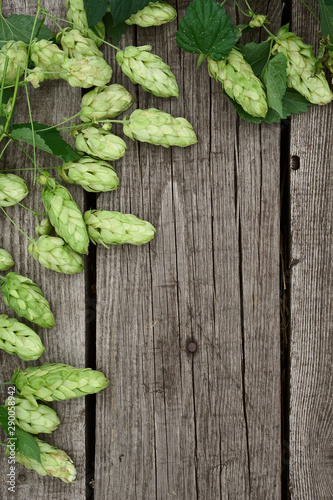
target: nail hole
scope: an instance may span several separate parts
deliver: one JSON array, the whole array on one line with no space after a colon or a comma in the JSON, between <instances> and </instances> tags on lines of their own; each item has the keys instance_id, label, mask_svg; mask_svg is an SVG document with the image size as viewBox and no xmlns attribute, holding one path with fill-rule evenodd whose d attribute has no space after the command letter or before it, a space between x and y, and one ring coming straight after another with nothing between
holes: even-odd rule
<instances>
[{"instance_id":1,"label":"nail hole","mask_svg":"<svg viewBox=\"0 0 333 500\"><path fill-rule=\"evenodd\" d=\"M189 352L193 353L195 352L197 348L197 344L195 342L191 342L187 345L187 350L188 348Z\"/></svg>"},{"instance_id":2,"label":"nail hole","mask_svg":"<svg viewBox=\"0 0 333 500\"><path fill-rule=\"evenodd\" d=\"M294 170L298 170L300 167L300 158L297 156L292 156L291 159L291 169Z\"/></svg>"}]
</instances>

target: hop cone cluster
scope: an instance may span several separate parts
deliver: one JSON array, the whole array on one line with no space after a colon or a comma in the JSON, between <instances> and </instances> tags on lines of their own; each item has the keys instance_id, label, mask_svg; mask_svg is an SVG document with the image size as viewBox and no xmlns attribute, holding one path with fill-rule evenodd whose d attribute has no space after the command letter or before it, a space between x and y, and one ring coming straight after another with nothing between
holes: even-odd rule
<instances>
[{"instance_id":1,"label":"hop cone cluster","mask_svg":"<svg viewBox=\"0 0 333 500\"><path fill-rule=\"evenodd\" d=\"M73 367L69 365L58 363L46 363L41 366L37 367L30 366L24 370L16 370L12 379L12 383L16 385L17 389L21 395L37 406L37 400L48 402L56 400L65 400L96 393L107 387L108 381L102 373L89 368L81 369Z\"/></svg>"},{"instance_id":2,"label":"hop cone cluster","mask_svg":"<svg viewBox=\"0 0 333 500\"><path fill-rule=\"evenodd\" d=\"M68 9L67 14L67 19L73 24L73 28L78 29L84 36L88 37L94 41L98 47L102 44L105 37L105 27L103 22L101 20L94 28L98 36L94 32L92 29L89 29L88 24L86 13L84 5L84 0L66 0L66 5Z\"/></svg>"},{"instance_id":3,"label":"hop cone cluster","mask_svg":"<svg viewBox=\"0 0 333 500\"><path fill-rule=\"evenodd\" d=\"M59 167L59 173L60 177L70 184L74 184L82 186L87 192L107 192L117 189L119 185L119 179L113 167L108 163L102 160L98 160L88 157L84 157L74 162L64 163L62 167Z\"/></svg>"},{"instance_id":4,"label":"hop cone cluster","mask_svg":"<svg viewBox=\"0 0 333 500\"><path fill-rule=\"evenodd\" d=\"M151 46L148 45L140 47L130 46L123 51L117 51L116 58L123 72L135 83L141 85L144 90L153 94L159 97L179 97L179 91L176 79L169 66L163 62L161 58L154 54L150 54Z\"/></svg>"},{"instance_id":5,"label":"hop cone cluster","mask_svg":"<svg viewBox=\"0 0 333 500\"><path fill-rule=\"evenodd\" d=\"M41 463L40 463L33 459L21 454L20 452L16 451L14 460L29 469L35 470L40 476L51 476L56 477L67 483L74 483L76 476L76 470L72 460L65 452L52 446L47 443L42 441L35 437L34 437L39 447L41 455ZM7 449L5 454L9 455L9 449Z\"/></svg>"},{"instance_id":6,"label":"hop cone cluster","mask_svg":"<svg viewBox=\"0 0 333 500\"><path fill-rule=\"evenodd\" d=\"M80 118L84 123L92 120L96 122L107 119L112 119L128 109L133 104L134 98L122 85L114 84L113 85L101 87L97 87L83 96L81 104L81 109Z\"/></svg>"},{"instance_id":7,"label":"hop cone cluster","mask_svg":"<svg viewBox=\"0 0 333 500\"><path fill-rule=\"evenodd\" d=\"M66 28L64 31L59 33L56 37L56 41L61 44L62 48L66 54L70 58L95 57L103 58L103 54L98 48L95 42L90 38L83 36L79 30L77 29Z\"/></svg>"},{"instance_id":8,"label":"hop cone cluster","mask_svg":"<svg viewBox=\"0 0 333 500\"><path fill-rule=\"evenodd\" d=\"M45 235L40 237L37 241L33 240L32 241L29 246L29 254L32 254L33 258L45 267L54 271L67 274L74 274L82 272L84 265L83 260L81 255L73 250L69 245L64 242L61 238Z\"/></svg>"},{"instance_id":9,"label":"hop cone cluster","mask_svg":"<svg viewBox=\"0 0 333 500\"><path fill-rule=\"evenodd\" d=\"M66 188L62 186L54 179L50 177L48 173L43 173L38 180L39 184L47 184L43 187L42 194L42 200L47 214L51 223L60 237L76 252L80 254L88 254L89 239L81 211Z\"/></svg>"},{"instance_id":10,"label":"hop cone cluster","mask_svg":"<svg viewBox=\"0 0 333 500\"><path fill-rule=\"evenodd\" d=\"M108 244L120 245L121 244L128 244L139 245L147 243L154 237L156 230L149 222L139 219L134 215L108 211L91 210L86 212L84 216L90 238L93 243L100 243L107 247Z\"/></svg>"},{"instance_id":11,"label":"hop cone cluster","mask_svg":"<svg viewBox=\"0 0 333 500\"><path fill-rule=\"evenodd\" d=\"M131 15L129 19L124 22L129 25L137 25L141 27L159 26L166 23L171 22L177 17L177 12L172 6L165 2L161 1L151 2L144 8L136 13Z\"/></svg>"},{"instance_id":12,"label":"hop cone cluster","mask_svg":"<svg viewBox=\"0 0 333 500\"><path fill-rule=\"evenodd\" d=\"M11 354L15 354L25 361L29 361L38 359L42 355L45 350L40 338L33 330L24 324L13 318L9 318L6 314L0 314L0 348Z\"/></svg>"},{"instance_id":13,"label":"hop cone cluster","mask_svg":"<svg viewBox=\"0 0 333 500\"><path fill-rule=\"evenodd\" d=\"M31 48L30 58L38 69L41 70L45 78L50 79L57 79L61 77L63 72L63 66L66 60L68 59L64 51L63 51L54 43L47 40L43 39L34 43Z\"/></svg>"},{"instance_id":14,"label":"hop cone cluster","mask_svg":"<svg viewBox=\"0 0 333 500\"><path fill-rule=\"evenodd\" d=\"M14 205L20 202L29 192L24 179L14 174L0 174L0 207L6 207Z\"/></svg>"},{"instance_id":15,"label":"hop cone cluster","mask_svg":"<svg viewBox=\"0 0 333 500\"><path fill-rule=\"evenodd\" d=\"M20 316L44 328L50 328L54 326L55 322L54 317L51 311L48 303L39 287L30 279L13 272L11 272L6 275L1 284L1 291L3 295L5 304L10 307Z\"/></svg>"},{"instance_id":16,"label":"hop cone cluster","mask_svg":"<svg viewBox=\"0 0 333 500\"><path fill-rule=\"evenodd\" d=\"M44 218L36 228L36 233L38 236L49 235L52 233L53 228L48 218Z\"/></svg>"},{"instance_id":17,"label":"hop cone cluster","mask_svg":"<svg viewBox=\"0 0 333 500\"><path fill-rule=\"evenodd\" d=\"M254 15L252 20L249 22L249 26L252 28L259 28L263 26L267 21L267 16L263 15Z\"/></svg>"},{"instance_id":18,"label":"hop cone cluster","mask_svg":"<svg viewBox=\"0 0 333 500\"><path fill-rule=\"evenodd\" d=\"M6 250L2 249L0 249L0 271L6 271L12 267L14 266L14 261L11 255Z\"/></svg>"},{"instance_id":19,"label":"hop cone cluster","mask_svg":"<svg viewBox=\"0 0 333 500\"><path fill-rule=\"evenodd\" d=\"M125 154L126 148L126 143L119 137L111 133L100 128L92 127L88 127L79 132L76 133L75 142L75 146L78 151L81 151L91 156L107 161L113 161L121 158Z\"/></svg>"},{"instance_id":20,"label":"hop cone cluster","mask_svg":"<svg viewBox=\"0 0 333 500\"><path fill-rule=\"evenodd\" d=\"M24 72L24 69L28 61L27 47L25 43L21 41L10 41L0 48L0 80L2 80L6 65L6 60L8 61L7 66L4 84L9 85L16 83L15 82L18 70L21 77Z\"/></svg>"},{"instance_id":21,"label":"hop cone cluster","mask_svg":"<svg viewBox=\"0 0 333 500\"><path fill-rule=\"evenodd\" d=\"M251 66L247 63L242 55L234 47L225 61L214 61L208 56L208 69L210 76L222 83L223 89L228 96L233 99L249 114L256 117L265 117L268 111L268 107L266 94L263 83L255 76Z\"/></svg>"},{"instance_id":22,"label":"hop cone cluster","mask_svg":"<svg viewBox=\"0 0 333 500\"><path fill-rule=\"evenodd\" d=\"M167 113L153 108L145 110L136 109L129 118L130 123L124 125L124 133L133 140L136 139L140 141L162 146L167 148L171 146L176 146L185 147L197 143L197 138L192 126L186 119L180 117L176 118Z\"/></svg>"},{"instance_id":23,"label":"hop cone cluster","mask_svg":"<svg viewBox=\"0 0 333 500\"><path fill-rule=\"evenodd\" d=\"M49 434L56 430L60 424L60 420L56 412L50 407L40 404L37 405L33 404L27 399L19 397L15 397L15 414L16 420L15 422L18 427L27 432L33 434L37 434L42 433ZM7 408L13 406L8 404L8 399L5 404Z\"/></svg>"},{"instance_id":24,"label":"hop cone cluster","mask_svg":"<svg viewBox=\"0 0 333 500\"><path fill-rule=\"evenodd\" d=\"M304 43L302 39L293 33L287 32L283 28L276 34L279 39L273 47L272 54L283 53L287 59L287 83L288 87L293 88L300 93L313 104L324 105L328 103L333 99L333 95L330 89L323 70L319 71L319 73L315 74L316 59L310 46Z\"/></svg>"},{"instance_id":25,"label":"hop cone cluster","mask_svg":"<svg viewBox=\"0 0 333 500\"><path fill-rule=\"evenodd\" d=\"M60 76L64 79L73 87L89 88L93 86L104 86L111 80L112 74L112 69L103 58L97 57L82 57L80 58L67 59L63 65L64 73Z\"/></svg>"}]
</instances>

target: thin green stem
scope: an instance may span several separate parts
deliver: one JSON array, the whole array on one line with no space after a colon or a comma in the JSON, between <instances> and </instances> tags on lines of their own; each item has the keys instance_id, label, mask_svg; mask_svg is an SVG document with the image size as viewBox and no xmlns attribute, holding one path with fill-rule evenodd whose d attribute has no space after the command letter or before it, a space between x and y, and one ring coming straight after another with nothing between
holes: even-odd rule
<instances>
[{"instance_id":1,"label":"thin green stem","mask_svg":"<svg viewBox=\"0 0 333 500\"><path fill-rule=\"evenodd\" d=\"M265 25L265 24L261 27L264 28L269 35L275 40L277 41L278 39L278 37L271 32Z\"/></svg>"},{"instance_id":2,"label":"thin green stem","mask_svg":"<svg viewBox=\"0 0 333 500\"><path fill-rule=\"evenodd\" d=\"M9 61L9 59L10 58L6 57L2 78L1 86L0 101L0 110L2 105L3 100L3 96L5 84L6 75L7 73L7 69Z\"/></svg>"},{"instance_id":3,"label":"thin green stem","mask_svg":"<svg viewBox=\"0 0 333 500\"><path fill-rule=\"evenodd\" d=\"M16 74L16 77L14 91L12 101L12 107L11 111L8 116L6 122L4 126L3 131L0 137L0 142L7 133L13 113L18 91L18 86L20 75L20 71L18 67Z\"/></svg>"},{"instance_id":4,"label":"thin green stem","mask_svg":"<svg viewBox=\"0 0 333 500\"><path fill-rule=\"evenodd\" d=\"M306 3L304 0L301 0L301 1L303 4L310 12L313 16L318 22L320 25L320 19L316 16L312 10Z\"/></svg>"},{"instance_id":5,"label":"thin green stem","mask_svg":"<svg viewBox=\"0 0 333 500\"><path fill-rule=\"evenodd\" d=\"M4 153L8 146L12 141L12 139L9 139L9 140L4 147L0 154L0 159L1 159Z\"/></svg>"},{"instance_id":6,"label":"thin green stem","mask_svg":"<svg viewBox=\"0 0 333 500\"><path fill-rule=\"evenodd\" d=\"M35 216L40 215L46 215L44 216L48 215L44 212L43 213L37 212L31 209L20 203L16 203L20 206L30 212L34 214Z\"/></svg>"},{"instance_id":7,"label":"thin green stem","mask_svg":"<svg viewBox=\"0 0 333 500\"><path fill-rule=\"evenodd\" d=\"M81 111L76 114L60 123L57 124L43 129L39 129L39 133L40 132L52 129L53 128L57 128L61 125L71 120L72 120L81 114Z\"/></svg>"},{"instance_id":8,"label":"thin green stem","mask_svg":"<svg viewBox=\"0 0 333 500\"><path fill-rule=\"evenodd\" d=\"M35 167L22 167L24 168L11 169L7 169L6 167L6 172L21 171L25 171L25 170L29 171L31 170L35 170ZM43 171L48 170L54 170L58 168L56 167L43 167Z\"/></svg>"},{"instance_id":9,"label":"thin green stem","mask_svg":"<svg viewBox=\"0 0 333 500\"><path fill-rule=\"evenodd\" d=\"M36 155L35 135L34 126L32 117L31 106L29 96L28 88L26 87L25 86L29 116L30 123L31 127L32 135L33 155L33 162L36 168L35 167L34 176L34 184L36 181L36 172L38 168L37 164Z\"/></svg>"},{"instance_id":10,"label":"thin green stem","mask_svg":"<svg viewBox=\"0 0 333 500\"><path fill-rule=\"evenodd\" d=\"M1 205L0 207L1 209L6 216L17 229L27 238L28 238L29 241L33 241L32 238L31 238L20 228L17 225L11 218L7 213Z\"/></svg>"},{"instance_id":11,"label":"thin green stem","mask_svg":"<svg viewBox=\"0 0 333 500\"><path fill-rule=\"evenodd\" d=\"M251 17L253 16L249 14L244 12L239 5L237 1L238 0L234 0L235 3L237 7L242 14L247 17Z\"/></svg>"},{"instance_id":12,"label":"thin green stem","mask_svg":"<svg viewBox=\"0 0 333 500\"><path fill-rule=\"evenodd\" d=\"M245 0L245 2L247 6L249 9L250 14L251 14L253 17L254 13L247 0Z\"/></svg>"},{"instance_id":13,"label":"thin green stem","mask_svg":"<svg viewBox=\"0 0 333 500\"><path fill-rule=\"evenodd\" d=\"M33 159L28 153L25 149L16 139L12 138L11 137L11 136L7 134L7 137L11 138L11 139L14 143L18 145L18 146L25 154L31 161L34 165L34 161ZM42 173L42 171L36 164L36 166L40 173ZM23 169L17 169L20 170L25 170ZM35 170L35 166L33 169Z\"/></svg>"},{"instance_id":14,"label":"thin green stem","mask_svg":"<svg viewBox=\"0 0 333 500\"><path fill-rule=\"evenodd\" d=\"M0 386L8 385L12 385L12 382L8 382L4 383L0 383Z\"/></svg>"},{"instance_id":15,"label":"thin green stem","mask_svg":"<svg viewBox=\"0 0 333 500\"><path fill-rule=\"evenodd\" d=\"M7 448L8 445L4 443L0 442L0 446L1 445Z\"/></svg>"}]
</instances>

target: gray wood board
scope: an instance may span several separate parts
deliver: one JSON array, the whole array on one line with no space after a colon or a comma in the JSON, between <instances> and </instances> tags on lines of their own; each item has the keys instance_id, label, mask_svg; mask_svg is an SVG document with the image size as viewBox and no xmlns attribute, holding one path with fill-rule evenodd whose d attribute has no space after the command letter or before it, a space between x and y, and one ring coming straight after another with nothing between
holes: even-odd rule
<instances>
[{"instance_id":1,"label":"gray wood board","mask_svg":"<svg viewBox=\"0 0 333 500\"><path fill-rule=\"evenodd\" d=\"M312 108L308 113L293 117L291 131L291 159L294 155L299 158L299 170L291 170L291 249L288 278L291 285L291 331L290 354L291 361L290 388L290 487L292 500L302 500L306 498L317 500L327 500L333 498L332 459L332 342L333 308L332 299L333 273L332 269L333 235L332 229L333 195L332 105ZM293 30L303 37L306 43L312 44L319 26L306 9L295 6ZM313 1L308 5L316 11L316 5Z\"/></svg>"},{"instance_id":2,"label":"gray wood board","mask_svg":"<svg viewBox=\"0 0 333 500\"><path fill-rule=\"evenodd\" d=\"M162 100L137 89L115 68L114 81L122 83L136 95L135 107L154 107L188 119L194 126L200 142L194 147L164 149L145 144L135 144L127 139L128 151L123 159L115 164L122 180L118 192L99 196L97 208L132 213L153 223L157 229L157 236L150 244L142 247L97 248L97 367L103 369L112 381L112 390L98 395L97 406L95 496L102 499L211 499L280 498L280 343L279 320L279 126L260 127L239 122L234 111L222 93L219 84L209 79L205 64L196 69L196 57L179 50L174 39L175 23L156 29L130 29L120 46L151 44L154 52L170 65L180 85L181 93L179 100ZM179 20L190 2L181 0L178 4ZM186 349L190 340L198 345L193 355ZM114 62L114 53L108 51L108 61ZM278 17L276 6L269 12Z\"/></svg>"},{"instance_id":3,"label":"gray wood board","mask_svg":"<svg viewBox=\"0 0 333 500\"><path fill-rule=\"evenodd\" d=\"M61 362L80 367L85 367L85 275L65 276L46 269L37 263L28 254L28 240L1 214L1 222L0 247L8 250L13 256L16 264L13 271L29 277L39 285L50 303L56 319L56 326L50 330L35 329L41 336L47 350L37 362L20 362L19 358L0 351L1 381L9 381L15 368L41 364L45 362ZM7 493L6 476L9 466L2 450L0 459L1 463L0 499L14 498L25 500L33 498L82 500L86 496L85 447L85 400L81 399L51 404L61 419L61 427L50 436L42 436L48 443L65 450L74 461L78 472L76 484L67 485L58 479L38 476L34 471L29 471L18 463L17 467L16 494ZM57 81L43 83L39 89L35 90L28 86L34 120L52 125L60 122L78 112L81 98L81 89L72 89L66 82ZM36 222L34 215L19 207L8 207L7 212L13 219L29 236L34 237ZM1 164L1 169L32 167L31 163L13 143L8 148ZM15 172L27 180L31 192L22 202L32 209L43 212L43 207L40 195L41 188L33 185L33 176L30 171ZM36 11L36 4L33 0L21 1L3 2L2 10L5 17L13 13L28 14L33 15ZM29 118L23 88L20 92L21 97L15 116L15 122L28 122ZM61 160L39 150L37 154L38 164L41 168L60 165ZM44 1L44 7L60 17L65 15L64 5L60 2ZM80 206L84 203L83 191L79 188L69 189ZM1 298L1 313L16 316L11 309L5 307ZM6 387L1 387L2 405L6 396ZM26 146L30 153L33 149ZM54 25L48 23L53 30Z\"/></svg>"}]
</instances>

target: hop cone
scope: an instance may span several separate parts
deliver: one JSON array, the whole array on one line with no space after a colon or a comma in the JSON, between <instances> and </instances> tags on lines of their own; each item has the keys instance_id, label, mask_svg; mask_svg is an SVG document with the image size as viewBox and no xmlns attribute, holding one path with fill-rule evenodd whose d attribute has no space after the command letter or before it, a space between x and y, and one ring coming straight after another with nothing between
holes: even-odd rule
<instances>
[{"instance_id":1,"label":"hop cone","mask_svg":"<svg viewBox=\"0 0 333 500\"><path fill-rule=\"evenodd\" d=\"M47 475L59 478L66 483L74 483L76 476L76 470L72 460L65 452L50 445L34 437L40 449L41 455L41 463L31 458L29 458L17 451L15 454L15 461L23 465L28 469L32 469L42 476L47 476ZM9 453L9 448L6 451L7 457Z\"/></svg>"},{"instance_id":2,"label":"hop cone","mask_svg":"<svg viewBox=\"0 0 333 500\"><path fill-rule=\"evenodd\" d=\"M153 108L145 110L136 109L129 118L130 123L124 125L124 133L133 140L136 139L140 141L162 146L167 148L171 146L178 146L185 147L197 143L197 138L190 123L185 119L180 117L176 118L167 113Z\"/></svg>"},{"instance_id":3,"label":"hop cone","mask_svg":"<svg viewBox=\"0 0 333 500\"><path fill-rule=\"evenodd\" d=\"M71 184L81 185L87 192L105 192L117 189L119 185L119 179L113 167L108 163L102 160L98 160L88 157L84 157L74 162L64 163L62 167L59 167L59 174L62 179Z\"/></svg>"},{"instance_id":4,"label":"hop cone","mask_svg":"<svg viewBox=\"0 0 333 500\"><path fill-rule=\"evenodd\" d=\"M114 84L113 85L101 87L97 87L83 96L81 104L81 111L80 118L83 122L94 121L99 121L107 119L112 119L128 109L133 104L134 98L122 85Z\"/></svg>"},{"instance_id":5,"label":"hop cone","mask_svg":"<svg viewBox=\"0 0 333 500\"><path fill-rule=\"evenodd\" d=\"M29 366L26 370L16 370L12 379L12 383L16 385L17 389L21 395L37 406L37 400L48 402L56 400L65 400L96 393L107 387L108 381L102 373L89 368L81 369L68 365L60 363L46 363L38 367Z\"/></svg>"},{"instance_id":6,"label":"hop cone","mask_svg":"<svg viewBox=\"0 0 333 500\"><path fill-rule=\"evenodd\" d=\"M119 212L92 210L85 213L85 220L90 238L93 243L100 243L107 247L108 244L118 245L123 244L128 244L139 245L147 243L154 237L156 230L150 223L140 219L133 215L129 214L123 214Z\"/></svg>"},{"instance_id":7,"label":"hop cone","mask_svg":"<svg viewBox=\"0 0 333 500\"><path fill-rule=\"evenodd\" d=\"M25 361L29 361L38 359L42 355L45 350L40 338L33 330L26 325L13 318L9 318L6 314L0 314L0 348L11 354L15 354Z\"/></svg>"},{"instance_id":8,"label":"hop cone","mask_svg":"<svg viewBox=\"0 0 333 500\"><path fill-rule=\"evenodd\" d=\"M0 249L0 271L6 271L9 269L14 266L14 261L12 257L6 250L2 249Z\"/></svg>"},{"instance_id":9,"label":"hop cone","mask_svg":"<svg viewBox=\"0 0 333 500\"><path fill-rule=\"evenodd\" d=\"M330 89L323 70L315 75L315 69L316 59L310 46L304 43L302 39L291 32L286 32L283 28L276 34L279 39L273 47L272 54L280 53L284 54L287 59L287 83L288 87L293 88L300 93L313 104L324 105L328 103L333 99L333 95Z\"/></svg>"},{"instance_id":10,"label":"hop cone","mask_svg":"<svg viewBox=\"0 0 333 500\"><path fill-rule=\"evenodd\" d=\"M111 80L112 74L112 69L103 58L97 57L84 57L80 58L68 59L64 62L63 69L66 71L60 76L64 79L73 87L89 88L93 86L104 86Z\"/></svg>"},{"instance_id":11,"label":"hop cone","mask_svg":"<svg viewBox=\"0 0 333 500\"><path fill-rule=\"evenodd\" d=\"M73 28L77 29L85 36L95 41L96 45L99 47L103 42L105 38L105 27L103 22L101 20L94 28L98 35L97 37L92 29L89 29L88 24L87 18L84 5L84 0L66 0L66 4L68 9L67 14L67 19L73 24Z\"/></svg>"},{"instance_id":12,"label":"hop cone","mask_svg":"<svg viewBox=\"0 0 333 500\"><path fill-rule=\"evenodd\" d=\"M22 178L14 174L0 174L0 206L5 207L14 205L20 202L29 192L25 182Z\"/></svg>"},{"instance_id":13,"label":"hop cone","mask_svg":"<svg viewBox=\"0 0 333 500\"><path fill-rule=\"evenodd\" d=\"M6 400L5 406L8 408L14 407L15 409L16 425L23 430L31 434L37 434L41 433L50 434L57 429L60 423L60 420L55 411L50 407L40 404L37 407L28 400L20 397L14 397L15 405L8 404L10 400Z\"/></svg>"},{"instance_id":14,"label":"hop cone","mask_svg":"<svg viewBox=\"0 0 333 500\"><path fill-rule=\"evenodd\" d=\"M29 75L27 76L26 81L31 83L34 88L39 88L40 86L40 82L41 84L44 80L49 78L49 75L46 75L42 69L38 67L35 67L34 69L30 71Z\"/></svg>"},{"instance_id":15,"label":"hop cone","mask_svg":"<svg viewBox=\"0 0 333 500\"><path fill-rule=\"evenodd\" d=\"M166 23L171 22L177 17L177 12L172 6L165 2L161 1L151 2L144 8L136 13L131 15L129 19L125 21L129 26L134 24L142 27L159 26Z\"/></svg>"},{"instance_id":16,"label":"hop cone","mask_svg":"<svg viewBox=\"0 0 333 500\"><path fill-rule=\"evenodd\" d=\"M332 74L333 72L333 50L328 50L324 61L327 67Z\"/></svg>"},{"instance_id":17,"label":"hop cone","mask_svg":"<svg viewBox=\"0 0 333 500\"><path fill-rule=\"evenodd\" d=\"M148 45L139 47L129 46L123 51L117 51L116 58L123 72L130 78L133 83L140 84L144 90L153 94L159 97L179 97L179 91L176 79L169 66L163 62L161 58L154 54L150 54L151 46Z\"/></svg>"},{"instance_id":18,"label":"hop cone","mask_svg":"<svg viewBox=\"0 0 333 500\"><path fill-rule=\"evenodd\" d=\"M38 236L49 235L52 233L53 228L48 218L44 218L41 222L36 228L36 233Z\"/></svg>"},{"instance_id":19,"label":"hop cone","mask_svg":"<svg viewBox=\"0 0 333 500\"><path fill-rule=\"evenodd\" d=\"M8 59L6 74L4 83L6 85L10 85L15 83L17 73L18 69L21 77L23 73L28 61L28 57L27 48L25 43L21 41L9 41L1 48L0 53L0 78L2 82L6 61Z\"/></svg>"},{"instance_id":20,"label":"hop cone","mask_svg":"<svg viewBox=\"0 0 333 500\"><path fill-rule=\"evenodd\" d=\"M254 15L252 20L249 22L249 26L252 28L259 28L263 26L267 21L267 16L263 15Z\"/></svg>"},{"instance_id":21,"label":"hop cone","mask_svg":"<svg viewBox=\"0 0 333 500\"><path fill-rule=\"evenodd\" d=\"M208 69L210 76L222 83L223 89L228 96L236 101L245 111L253 116L260 117L265 117L268 110L266 94L264 86L260 80L255 76L251 67L244 59L242 55L234 47L225 61L214 61L208 56Z\"/></svg>"},{"instance_id":22,"label":"hop cone","mask_svg":"<svg viewBox=\"0 0 333 500\"><path fill-rule=\"evenodd\" d=\"M46 268L62 273L69 274L74 274L82 272L84 266L82 256L74 251L72 249L69 245L64 242L61 238L45 235L40 237L37 241L33 240L29 246L29 254L32 254L33 258Z\"/></svg>"},{"instance_id":23,"label":"hop cone","mask_svg":"<svg viewBox=\"0 0 333 500\"><path fill-rule=\"evenodd\" d=\"M127 147L125 142L119 137L111 133L100 128L88 127L77 133L75 140L75 146L78 151L84 152L90 156L96 157L103 160L112 161L119 159L124 155Z\"/></svg>"},{"instance_id":24,"label":"hop cone","mask_svg":"<svg viewBox=\"0 0 333 500\"><path fill-rule=\"evenodd\" d=\"M42 194L42 198L45 209L51 223L60 237L76 252L80 254L88 254L89 239L83 217L79 208L66 188L62 186L54 179L50 177L48 173L44 173L39 177L38 184L47 184L43 187Z\"/></svg>"},{"instance_id":25,"label":"hop cone","mask_svg":"<svg viewBox=\"0 0 333 500\"><path fill-rule=\"evenodd\" d=\"M66 60L68 59L64 51L63 51L54 43L47 40L43 39L36 42L32 45L31 50L30 57L34 64L44 73L46 78L51 79L57 79L61 77L63 72L63 66Z\"/></svg>"},{"instance_id":26,"label":"hop cone","mask_svg":"<svg viewBox=\"0 0 333 500\"><path fill-rule=\"evenodd\" d=\"M1 291L3 295L5 304L10 307L20 316L44 328L50 328L54 326L55 320L48 303L40 289L33 281L28 278L13 272L9 272L5 277L1 284Z\"/></svg>"},{"instance_id":27,"label":"hop cone","mask_svg":"<svg viewBox=\"0 0 333 500\"><path fill-rule=\"evenodd\" d=\"M56 37L57 43L61 43L62 48L66 54L70 58L95 57L103 58L103 54L98 48L95 42L90 38L83 36L79 30L77 29L66 28L64 31L59 33Z\"/></svg>"}]
</instances>

